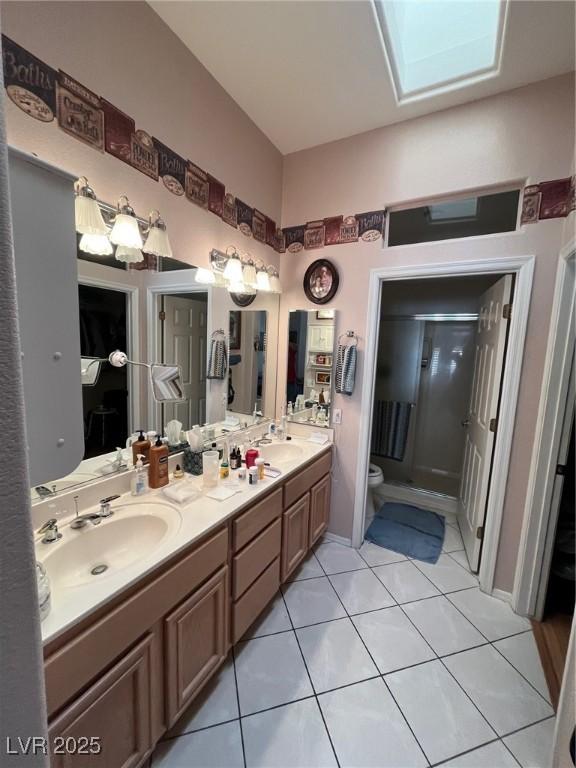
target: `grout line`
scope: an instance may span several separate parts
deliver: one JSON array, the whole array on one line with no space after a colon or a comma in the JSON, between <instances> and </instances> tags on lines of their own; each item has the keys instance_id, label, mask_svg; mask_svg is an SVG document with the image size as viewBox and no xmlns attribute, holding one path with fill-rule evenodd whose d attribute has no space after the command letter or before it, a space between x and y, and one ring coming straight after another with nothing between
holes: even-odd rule
<instances>
[{"instance_id":1,"label":"grout line","mask_svg":"<svg viewBox=\"0 0 576 768\"><path fill-rule=\"evenodd\" d=\"M239 723L241 739L242 752L244 768L246 768L246 758L241 713L239 692L238 685L236 666L236 660L235 647L233 643L231 650L232 654L232 658L236 695L239 719Z\"/></svg>"},{"instance_id":2,"label":"grout line","mask_svg":"<svg viewBox=\"0 0 576 768\"><path fill-rule=\"evenodd\" d=\"M537 694L537 695L551 707L552 707L552 703L542 695L542 694L530 680L516 667L512 661L505 656L496 645L495 643L500 641L496 641L490 644L494 649L517 673ZM541 663L539 659L537 660Z\"/></svg>"},{"instance_id":3,"label":"grout line","mask_svg":"<svg viewBox=\"0 0 576 768\"><path fill-rule=\"evenodd\" d=\"M495 738L471 748L465 751L449 757L449 758L444 759L440 762L434 763L431 768L440 768L448 762L473 753L475 751L483 748L487 746L501 742L501 738ZM517 764L520 765L517 760L514 756L512 756Z\"/></svg>"},{"instance_id":4,"label":"grout line","mask_svg":"<svg viewBox=\"0 0 576 768\"><path fill-rule=\"evenodd\" d=\"M314 693L314 698L324 725L328 739L334 755L338 768L340 768L340 762L333 743L332 738L325 719L324 714L320 705L312 677L308 668L304 654L302 650L298 636L293 624L289 609L284 597L283 591L281 592L284 603L296 640L312 689Z\"/></svg>"}]
</instances>

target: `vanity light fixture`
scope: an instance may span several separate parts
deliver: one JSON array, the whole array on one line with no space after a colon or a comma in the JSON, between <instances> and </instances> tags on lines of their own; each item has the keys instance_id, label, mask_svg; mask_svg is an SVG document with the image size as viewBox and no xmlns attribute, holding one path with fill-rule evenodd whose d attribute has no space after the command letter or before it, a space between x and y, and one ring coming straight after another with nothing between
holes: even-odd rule
<instances>
[{"instance_id":1,"label":"vanity light fixture","mask_svg":"<svg viewBox=\"0 0 576 768\"><path fill-rule=\"evenodd\" d=\"M223 272L223 277L230 283L237 284L242 282L243 273L242 262L235 248L232 254L228 252L232 246L227 250L228 261L227 262Z\"/></svg>"},{"instance_id":2,"label":"vanity light fixture","mask_svg":"<svg viewBox=\"0 0 576 768\"><path fill-rule=\"evenodd\" d=\"M122 245L117 245L115 253L115 259L121 262L130 263L135 263L143 261L144 257L142 251L138 248L134 248Z\"/></svg>"},{"instance_id":3,"label":"vanity light fixture","mask_svg":"<svg viewBox=\"0 0 576 768\"><path fill-rule=\"evenodd\" d=\"M252 259L248 259L243 265L242 272L242 280L245 286L255 289L257 286L257 274L255 265Z\"/></svg>"},{"instance_id":4,"label":"vanity light fixture","mask_svg":"<svg viewBox=\"0 0 576 768\"><path fill-rule=\"evenodd\" d=\"M117 213L114 220L114 224L110 236L110 241L117 246L123 246L130 249L136 249L141 250L143 246L142 238L134 209L132 208L126 195L122 195L118 200L117 205Z\"/></svg>"},{"instance_id":5,"label":"vanity light fixture","mask_svg":"<svg viewBox=\"0 0 576 768\"><path fill-rule=\"evenodd\" d=\"M83 234L79 243L79 249L84 252L90 254L95 255L108 256L113 254L113 247L110 242L107 234Z\"/></svg>"},{"instance_id":6,"label":"vanity light fixture","mask_svg":"<svg viewBox=\"0 0 576 768\"><path fill-rule=\"evenodd\" d=\"M216 280L215 274L211 269L203 267L199 267L196 271L195 276L195 282L200 284L211 285L215 284Z\"/></svg>"},{"instance_id":7,"label":"vanity light fixture","mask_svg":"<svg viewBox=\"0 0 576 768\"><path fill-rule=\"evenodd\" d=\"M152 210L149 215L149 224L147 238L142 250L147 253L160 257L172 258L173 254L166 229L166 225L164 221L160 216L159 210Z\"/></svg>"},{"instance_id":8,"label":"vanity light fixture","mask_svg":"<svg viewBox=\"0 0 576 768\"><path fill-rule=\"evenodd\" d=\"M75 200L75 222L76 230L79 234L86 235L108 235L108 229L104 220L94 191L89 185L86 177L81 177L74 182Z\"/></svg>"},{"instance_id":9,"label":"vanity light fixture","mask_svg":"<svg viewBox=\"0 0 576 768\"><path fill-rule=\"evenodd\" d=\"M258 291L270 292L271 288L270 283L270 279L266 267L263 265L257 269L257 279L256 281Z\"/></svg>"},{"instance_id":10,"label":"vanity light fixture","mask_svg":"<svg viewBox=\"0 0 576 768\"><path fill-rule=\"evenodd\" d=\"M270 292L277 294L282 294L282 288L278 272L275 267L269 267L269 276Z\"/></svg>"}]
</instances>

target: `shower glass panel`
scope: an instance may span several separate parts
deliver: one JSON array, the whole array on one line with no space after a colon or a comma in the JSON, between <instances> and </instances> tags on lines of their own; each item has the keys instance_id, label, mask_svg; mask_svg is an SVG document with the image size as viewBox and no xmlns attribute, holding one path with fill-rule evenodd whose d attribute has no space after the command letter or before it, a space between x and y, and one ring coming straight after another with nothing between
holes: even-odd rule
<instances>
[{"instance_id":1,"label":"shower glass panel","mask_svg":"<svg viewBox=\"0 0 576 768\"><path fill-rule=\"evenodd\" d=\"M384 420L394 413L389 406L414 403L409 412L409 421L402 460L386 457L386 440L374 440L373 434L371 461L382 468L385 482L398 483L454 497L458 496L467 416L473 372L476 323L474 319L449 320L440 316L436 319L425 315L420 318L413 317L382 319L380 330L377 375L375 385L375 413L387 407L390 412Z\"/></svg>"}]
</instances>

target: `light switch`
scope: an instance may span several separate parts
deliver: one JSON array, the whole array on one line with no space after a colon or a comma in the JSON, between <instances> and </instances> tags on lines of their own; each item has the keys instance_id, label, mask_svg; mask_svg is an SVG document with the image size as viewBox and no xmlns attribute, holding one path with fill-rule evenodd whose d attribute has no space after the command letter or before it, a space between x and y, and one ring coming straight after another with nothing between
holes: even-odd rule
<instances>
[{"instance_id":1,"label":"light switch","mask_svg":"<svg viewBox=\"0 0 576 768\"><path fill-rule=\"evenodd\" d=\"M342 422L342 413L341 409L334 409L332 412L333 419L333 423L336 424L341 424Z\"/></svg>"}]
</instances>

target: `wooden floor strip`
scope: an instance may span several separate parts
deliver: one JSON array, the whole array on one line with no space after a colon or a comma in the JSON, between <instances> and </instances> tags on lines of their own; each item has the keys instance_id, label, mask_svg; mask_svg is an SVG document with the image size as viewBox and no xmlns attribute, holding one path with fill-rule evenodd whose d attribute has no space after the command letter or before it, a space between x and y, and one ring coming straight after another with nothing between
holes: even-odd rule
<instances>
[{"instance_id":1,"label":"wooden floor strip","mask_svg":"<svg viewBox=\"0 0 576 768\"><path fill-rule=\"evenodd\" d=\"M533 630L554 709L557 709L563 673L567 655L571 627L572 617L567 614L558 613L546 618L543 622L532 621Z\"/></svg>"}]
</instances>

